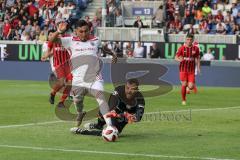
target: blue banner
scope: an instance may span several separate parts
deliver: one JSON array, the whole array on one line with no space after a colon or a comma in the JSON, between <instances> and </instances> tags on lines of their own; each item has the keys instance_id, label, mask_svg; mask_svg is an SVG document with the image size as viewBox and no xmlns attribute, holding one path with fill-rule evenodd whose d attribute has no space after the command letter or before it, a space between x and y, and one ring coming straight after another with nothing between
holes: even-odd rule
<instances>
[{"instance_id":1,"label":"blue banner","mask_svg":"<svg viewBox=\"0 0 240 160\"><path fill-rule=\"evenodd\" d=\"M132 8L132 13L134 16L143 15L148 16L152 16L153 14L153 8Z\"/></svg>"}]
</instances>

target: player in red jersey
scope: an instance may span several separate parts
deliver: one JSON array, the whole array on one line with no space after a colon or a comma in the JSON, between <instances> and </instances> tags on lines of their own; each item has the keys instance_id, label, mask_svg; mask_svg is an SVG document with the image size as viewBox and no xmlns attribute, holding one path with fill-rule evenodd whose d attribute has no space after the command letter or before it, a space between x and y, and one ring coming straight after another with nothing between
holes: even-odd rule
<instances>
[{"instance_id":1,"label":"player in red jersey","mask_svg":"<svg viewBox=\"0 0 240 160\"><path fill-rule=\"evenodd\" d=\"M197 70L200 74L200 55L199 48L195 45L194 47L193 43L194 37L191 33L186 36L186 40L185 44L180 47L177 52L175 58L176 61L180 62L179 68L180 74L180 80L182 84L181 95L182 93L182 105L186 105L186 90L187 86L191 91L194 87L195 83L195 66L197 66Z\"/></svg>"},{"instance_id":2,"label":"player in red jersey","mask_svg":"<svg viewBox=\"0 0 240 160\"><path fill-rule=\"evenodd\" d=\"M197 41L194 41L193 44L193 46L195 46L199 48L199 52L200 51L199 44ZM195 82L193 90L194 93L197 94L197 87L196 82ZM196 66L195 69L195 77L198 73L197 67ZM187 94L188 94L192 93L189 91L191 91L187 86Z\"/></svg>"},{"instance_id":3,"label":"player in red jersey","mask_svg":"<svg viewBox=\"0 0 240 160\"><path fill-rule=\"evenodd\" d=\"M44 55L41 57L42 61L46 61L47 59L48 58L52 56L53 58L53 65L52 63L53 68L52 69L56 76L58 80L54 85L50 94L49 102L54 105L54 101L56 93L63 89L63 93L61 97L60 101L57 106L60 107L64 107L64 103L69 94L70 90L71 90L72 78L71 70L69 62L70 56L68 52L60 43L56 41L57 42L48 42L47 46L48 48ZM51 37L51 34L53 33L49 33L49 37ZM58 36L62 36L64 35L60 35Z\"/></svg>"}]
</instances>

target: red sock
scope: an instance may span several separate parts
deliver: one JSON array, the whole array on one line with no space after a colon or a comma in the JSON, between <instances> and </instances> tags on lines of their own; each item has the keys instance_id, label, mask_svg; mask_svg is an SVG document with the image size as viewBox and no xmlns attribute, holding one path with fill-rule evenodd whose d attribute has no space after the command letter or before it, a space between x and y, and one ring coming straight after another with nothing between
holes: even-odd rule
<instances>
[{"instance_id":1,"label":"red sock","mask_svg":"<svg viewBox=\"0 0 240 160\"><path fill-rule=\"evenodd\" d=\"M61 98L60 102L64 102L67 98L70 92L71 88L72 87L66 86L63 92L63 94Z\"/></svg>"},{"instance_id":2,"label":"red sock","mask_svg":"<svg viewBox=\"0 0 240 160\"><path fill-rule=\"evenodd\" d=\"M186 86L182 86L181 92L182 96L182 101L186 101Z\"/></svg>"}]
</instances>

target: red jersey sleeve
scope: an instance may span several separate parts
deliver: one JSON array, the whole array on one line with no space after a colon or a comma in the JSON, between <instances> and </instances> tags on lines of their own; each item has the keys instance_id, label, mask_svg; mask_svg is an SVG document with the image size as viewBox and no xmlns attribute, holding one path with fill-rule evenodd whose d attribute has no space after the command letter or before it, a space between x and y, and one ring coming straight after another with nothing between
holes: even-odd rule
<instances>
[{"instance_id":1,"label":"red jersey sleeve","mask_svg":"<svg viewBox=\"0 0 240 160\"><path fill-rule=\"evenodd\" d=\"M53 47L53 42L50 42L49 40L48 44L48 48L52 49Z\"/></svg>"},{"instance_id":2,"label":"red jersey sleeve","mask_svg":"<svg viewBox=\"0 0 240 160\"><path fill-rule=\"evenodd\" d=\"M183 54L184 46L181 46L178 50L176 54L177 57L182 56L183 56Z\"/></svg>"}]
</instances>

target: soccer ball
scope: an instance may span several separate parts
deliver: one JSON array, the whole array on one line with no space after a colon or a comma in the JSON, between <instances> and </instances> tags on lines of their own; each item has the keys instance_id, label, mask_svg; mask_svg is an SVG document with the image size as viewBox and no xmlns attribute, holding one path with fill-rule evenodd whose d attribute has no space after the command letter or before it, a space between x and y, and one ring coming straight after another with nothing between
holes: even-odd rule
<instances>
[{"instance_id":1,"label":"soccer ball","mask_svg":"<svg viewBox=\"0 0 240 160\"><path fill-rule=\"evenodd\" d=\"M113 126L107 126L104 130L103 128L102 135L103 139L108 142L112 142L116 141L118 137L118 133L119 133L117 128Z\"/></svg>"}]
</instances>

